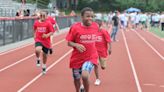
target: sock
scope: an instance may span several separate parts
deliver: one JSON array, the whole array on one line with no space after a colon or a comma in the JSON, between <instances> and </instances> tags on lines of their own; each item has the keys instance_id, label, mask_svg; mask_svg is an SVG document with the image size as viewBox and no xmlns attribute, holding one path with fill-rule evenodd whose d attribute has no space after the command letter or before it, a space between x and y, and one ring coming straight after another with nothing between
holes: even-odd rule
<instances>
[{"instance_id":1,"label":"sock","mask_svg":"<svg viewBox=\"0 0 164 92\"><path fill-rule=\"evenodd\" d=\"M37 57L37 60L39 60L41 59Z\"/></svg>"},{"instance_id":2,"label":"sock","mask_svg":"<svg viewBox=\"0 0 164 92\"><path fill-rule=\"evenodd\" d=\"M46 68L46 64L44 64L43 63L42 68Z\"/></svg>"}]
</instances>

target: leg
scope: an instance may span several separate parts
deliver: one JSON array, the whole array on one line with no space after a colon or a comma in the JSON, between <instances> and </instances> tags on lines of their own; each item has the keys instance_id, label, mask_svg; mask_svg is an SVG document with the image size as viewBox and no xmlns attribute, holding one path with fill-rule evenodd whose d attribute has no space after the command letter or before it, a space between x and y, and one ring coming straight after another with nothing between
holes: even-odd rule
<instances>
[{"instance_id":1,"label":"leg","mask_svg":"<svg viewBox=\"0 0 164 92\"><path fill-rule=\"evenodd\" d=\"M114 30L112 28L111 38L113 41L114 31Z\"/></svg>"},{"instance_id":2,"label":"leg","mask_svg":"<svg viewBox=\"0 0 164 92\"><path fill-rule=\"evenodd\" d=\"M89 92L89 79L90 73L94 67L94 65L89 61L87 61L83 64L82 69L82 78L85 91L85 92Z\"/></svg>"},{"instance_id":3,"label":"leg","mask_svg":"<svg viewBox=\"0 0 164 92\"><path fill-rule=\"evenodd\" d=\"M116 36L118 31L118 27L115 27L113 40L116 41Z\"/></svg>"},{"instance_id":4,"label":"leg","mask_svg":"<svg viewBox=\"0 0 164 92\"><path fill-rule=\"evenodd\" d=\"M84 70L82 72L82 78L85 91L85 92L89 92L89 72Z\"/></svg>"},{"instance_id":5,"label":"leg","mask_svg":"<svg viewBox=\"0 0 164 92\"><path fill-rule=\"evenodd\" d=\"M76 91L76 92L80 92L79 91L81 85L81 81L80 80L82 71L80 67L79 69L72 69L73 76L74 80L74 84Z\"/></svg>"},{"instance_id":6,"label":"leg","mask_svg":"<svg viewBox=\"0 0 164 92\"><path fill-rule=\"evenodd\" d=\"M98 65L95 65L94 67L94 71L95 73L96 79L99 79L99 74Z\"/></svg>"},{"instance_id":7,"label":"leg","mask_svg":"<svg viewBox=\"0 0 164 92\"><path fill-rule=\"evenodd\" d=\"M35 53L37 58L40 58L40 54L42 49L42 46L37 46L35 49Z\"/></svg>"},{"instance_id":8,"label":"leg","mask_svg":"<svg viewBox=\"0 0 164 92\"><path fill-rule=\"evenodd\" d=\"M100 57L99 61L100 60L101 69L102 68L103 70L106 69L106 60L107 58Z\"/></svg>"},{"instance_id":9,"label":"leg","mask_svg":"<svg viewBox=\"0 0 164 92\"><path fill-rule=\"evenodd\" d=\"M115 32L116 28L117 27L113 26L112 31L111 38L114 42L115 38L114 40L115 36L114 38L115 35Z\"/></svg>"},{"instance_id":10,"label":"leg","mask_svg":"<svg viewBox=\"0 0 164 92\"><path fill-rule=\"evenodd\" d=\"M45 53L43 53L43 64L46 64L47 60L47 54Z\"/></svg>"},{"instance_id":11,"label":"leg","mask_svg":"<svg viewBox=\"0 0 164 92\"><path fill-rule=\"evenodd\" d=\"M42 51L43 49L43 58L42 71L43 74L46 74L46 64L48 55L49 49L43 46Z\"/></svg>"},{"instance_id":12,"label":"leg","mask_svg":"<svg viewBox=\"0 0 164 92\"><path fill-rule=\"evenodd\" d=\"M35 44L35 54L37 58L36 62L37 66L40 66L40 54L42 50L42 48L43 48L41 43L37 42Z\"/></svg>"},{"instance_id":13,"label":"leg","mask_svg":"<svg viewBox=\"0 0 164 92\"><path fill-rule=\"evenodd\" d=\"M101 82L99 78L99 72L98 65L94 65L94 73L95 71L96 80L94 84L98 86L98 84L99 86Z\"/></svg>"},{"instance_id":14,"label":"leg","mask_svg":"<svg viewBox=\"0 0 164 92\"><path fill-rule=\"evenodd\" d=\"M164 31L164 23L162 23L161 26L162 27L162 31Z\"/></svg>"},{"instance_id":15,"label":"leg","mask_svg":"<svg viewBox=\"0 0 164 92\"><path fill-rule=\"evenodd\" d=\"M74 79L74 83L76 91L76 92L80 92L79 91L81 84L80 79Z\"/></svg>"},{"instance_id":16,"label":"leg","mask_svg":"<svg viewBox=\"0 0 164 92\"><path fill-rule=\"evenodd\" d=\"M53 40L54 36L52 36L54 35L50 36L51 42L51 46L54 42L54 38ZM50 54L54 53L53 52L52 45L50 49Z\"/></svg>"}]
</instances>

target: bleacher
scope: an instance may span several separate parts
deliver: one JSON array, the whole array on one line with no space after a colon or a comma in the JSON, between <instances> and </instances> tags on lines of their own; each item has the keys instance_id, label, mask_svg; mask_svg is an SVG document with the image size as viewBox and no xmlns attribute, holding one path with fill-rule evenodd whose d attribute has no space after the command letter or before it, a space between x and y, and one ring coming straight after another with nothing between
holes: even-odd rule
<instances>
[{"instance_id":1,"label":"bleacher","mask_svg":"<svg viewBox=\"0 0 164 92\"><path fill-rule=\"evenodd\" d=\"M10 17L15 16L16 12L20 9L30 9L31 11L35 10L36 6L37 5L30 4L26 4L23 6L22 7L22 3L20 3L10 0L0 0L0 17Z\"/></svg>"}]
</instances>

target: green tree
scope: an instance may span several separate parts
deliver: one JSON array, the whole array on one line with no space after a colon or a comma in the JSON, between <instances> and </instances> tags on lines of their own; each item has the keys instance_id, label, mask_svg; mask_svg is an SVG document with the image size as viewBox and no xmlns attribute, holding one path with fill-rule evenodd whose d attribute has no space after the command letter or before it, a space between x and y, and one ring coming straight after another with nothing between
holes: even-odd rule
<instances>
[{"instance_id":1,"label":"green tree","mask_svg":"<svg viewBox=\"0 0 164 92\"><path fill-rule=\"evenodd\" d=\"M50 0L37 0L36 3L37 1L37 6L38 8L42 8L43 9L48 8L48 4L50 3Z\"/></svg>"}]
</instances>

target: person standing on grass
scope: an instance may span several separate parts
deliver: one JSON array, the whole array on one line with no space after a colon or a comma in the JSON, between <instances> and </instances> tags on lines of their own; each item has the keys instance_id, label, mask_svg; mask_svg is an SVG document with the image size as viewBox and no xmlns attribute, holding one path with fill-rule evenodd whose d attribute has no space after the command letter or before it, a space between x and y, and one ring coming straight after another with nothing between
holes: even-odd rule
<instances>
[{"instance_id":1,"label":"person standing on grass","mask_svg":"<svg viewBox=\"0 0 164 92\"><path fill-rule=\"evenodd\" d=\"M106 67L106 64L107 56L111 54L111 41L110 36L106 29L102 28L103 24L103 21L101 20L96 20L96 24L97 22L99 26L99 31L97 32L97 36L96 47L98 52L99 58L99 62L102 70L103 68L103 71ZM98 65L95 65L94 69L95 71L96 78L95 85L100 85L101 81L100 82L99 76Z\"/></svg>"},{"instance_id":2,"label":"person standing on grass","mask_svg":"<svg viewBox=\"0 0 164 92\"><path fill-rule=\"evenodd\" d=\"M41 52L43 51L43 57L42 62L43 60L42 69L42 73L45 74L46 74L46 68L47 56L49 52L51 47L50 36L53 35L54 30L52 24L48 21L46 21L46 19L47 15L45 11L41 11L40 13L39 20L36 20L33 26L34 30L34 34L35 46L35 53L37 58L36 62L38 67L39 65L40 67L41 62L40 57Z\"/></svg>"},{"instance_id":3,"label":"person standing on grass","mask_svg":"<svg viewBox=\"0 0 164 92\"><path fill-rule=\"evenodd\" d=\"M70 29L68 34L67 35L66 39L68 42L68 46L73 47L73 50L72 55L70 59L70 68L72 68L72 71L74 80L74 84L76 91L77 92L79 92L80 88L80 86L82 85L83 82L84 90L85 92L89 92L89 85L90 85L89 81L89 77L91 72L94 67L94 65L97 65L98 63L97 61L98 57L97 48L96 50L95 42L97 39L96 33L98 32L98 27L97 23L93 22L93 20L94 14L92 9L88 7L85 7L81 12L81 16L82 22L78 22L72 25ZM82 83L81 82L81 77L82 79Z\"/></svg>"}]
</instances>

